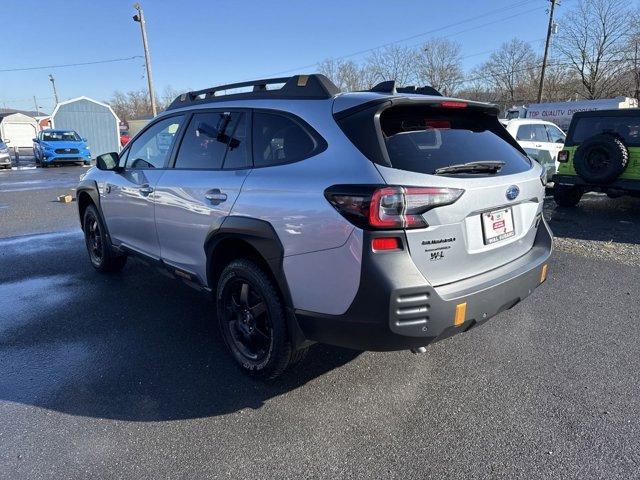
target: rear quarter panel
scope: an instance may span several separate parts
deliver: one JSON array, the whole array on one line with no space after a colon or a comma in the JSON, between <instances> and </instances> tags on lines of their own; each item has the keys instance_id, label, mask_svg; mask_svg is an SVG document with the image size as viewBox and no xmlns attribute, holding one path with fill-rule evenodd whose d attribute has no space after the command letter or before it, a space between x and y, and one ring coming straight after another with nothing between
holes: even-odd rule
<instances>
[{"instance_id":1,"label":"rear quarter panel","mask_svg":"<svg viewBox=\"0 0 640 480\"><path fill-rule=\"evenodd\" d=\"M254 168L248 176L231 214L262 219L272 224L282 243L285 257L338 247L345 244L354 227L331 206L324 196L325 189L335 184L377 184L384 183L375 166L358 151L342 132L331 115L331 102L318 102L299 102L300 105L288 105L287 111L301 117L326 140L328 147L317 155L297 162L269 167ZM279 109L271 106L265 108Z\"/></svg>"},{"instance_id":2,"label":"rear quarter panel","mask_svg":"<svg viewBox=\"0 0 640 480\"><path fill-rule=\"evenodd\" d=\"M251 171L230 214L256 218L269 222L277 233L284 250L283 267L295 308L327 314L340 314L345 312L353 300L359 287L362 250L362 233L337 212L325 198L324 192L328 187L338 184L384 184L381 176L373 164L358 151L342 132L331 115L331 102L298 102L305 109L298 112L290 101L285 110L302 118L326 140L328 147L316 156L293 163L270 167L256 168ZM268 108L277 109L275 105Z\"/></svg>"}]
</instances>

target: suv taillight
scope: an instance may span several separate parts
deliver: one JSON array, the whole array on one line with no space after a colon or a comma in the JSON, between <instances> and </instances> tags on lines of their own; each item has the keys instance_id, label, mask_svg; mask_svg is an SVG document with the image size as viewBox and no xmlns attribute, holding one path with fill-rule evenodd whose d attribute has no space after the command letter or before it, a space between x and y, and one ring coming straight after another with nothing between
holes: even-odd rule
<instances>
[{"instance_id":1,"label":"suv taillight","mask_svg":"<svg viewBox=\"0 0 640 480\"><path fill-rule=\"evenodd\" d=\"M344 217L357 226L364 229L409 229L427 227L422 214L433 208L454 203L463 194L464 190L460 189L433 187L373 186L340 185L331 187L325 191L325 197Z\"/></svg>"},{"instance_id":2,"label":"suv taillight","mask_svg":"<svg viewBox=\"0 0 640 480\"><path fill-rule=\"evenodd\" d=\"M557 158L558 162L563 163L567 163L569 158L569 152L565 150L559 152Z\"/></svg>"}]
</instances>

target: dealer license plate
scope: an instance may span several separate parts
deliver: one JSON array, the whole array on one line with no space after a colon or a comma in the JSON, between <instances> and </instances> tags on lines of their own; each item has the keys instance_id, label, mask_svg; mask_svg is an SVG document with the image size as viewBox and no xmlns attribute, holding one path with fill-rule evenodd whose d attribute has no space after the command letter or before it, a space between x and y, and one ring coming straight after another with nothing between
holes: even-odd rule
<instances>
[{"instance_id":1,"label":"dealer license plate","mask_svg":"<svg viewBox=\"0 0 640 480\"><path fill-rule=\"evenodd\" d=\"M502 241L511 237L515 236L515 232L512 209L511 207L508 207L482 213L482 224L484 240L485 245L487 245Z\"/></svg>"}]
</instances>

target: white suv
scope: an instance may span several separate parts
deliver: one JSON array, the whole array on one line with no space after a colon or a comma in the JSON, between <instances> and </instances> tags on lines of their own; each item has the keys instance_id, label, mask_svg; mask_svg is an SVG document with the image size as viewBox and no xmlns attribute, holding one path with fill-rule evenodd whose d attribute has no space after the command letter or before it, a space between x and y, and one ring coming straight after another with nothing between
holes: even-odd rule
<instances>
[{"instance_id":1,"label":"white suv","mask_svg":"<svg viewBox=\"0 0 640 480\"><path fill-rule=\"evenodd\" d=\"M523 119L500 120L507 130L525 150L530 155L547 169L547 179L551 180L553 175L557 172L558 164L557 155L563 148L566 136L564 132L556 125L547 121L523 118Z\"/></svg>"}]
</instances>

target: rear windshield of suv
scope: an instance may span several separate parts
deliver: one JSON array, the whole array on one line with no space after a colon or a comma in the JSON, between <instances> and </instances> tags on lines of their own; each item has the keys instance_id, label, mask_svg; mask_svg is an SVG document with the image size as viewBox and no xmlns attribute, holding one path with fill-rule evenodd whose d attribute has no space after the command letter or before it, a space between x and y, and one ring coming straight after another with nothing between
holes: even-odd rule
<instances>
[{"instance_id":1,"label":"rear windshield of suv","mask_svg":"<svg viewBox=\"0 0 640 480\"><path fill-rule=\"evenodd\" d=\"M620 136L626 144L633 145L640 145L640 116L596 116L592 117L584 117L575 119L568 143L575 145L583 142L592 136L604 133L611 133Z\"/></svg>"},{"instance_id":2,"label":"rear windshield of suv","mask_svg":"<svg viewBox=\"0 0 640 480\"><path fill-rule=\"evenodd\" d=\"M491 161L500 161L505 163L497 175L505 175L523 172L531 168L531 164L527 157L508 141L508 134L495 118L480 111L462 109L448 109L423 106L400 106L387 109L381 114L380 122L388 155L393 168L428 174L433 174L438 169L454 165L472 162Z\"/></svg>"}]
</instances>

